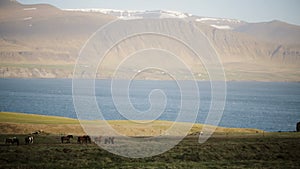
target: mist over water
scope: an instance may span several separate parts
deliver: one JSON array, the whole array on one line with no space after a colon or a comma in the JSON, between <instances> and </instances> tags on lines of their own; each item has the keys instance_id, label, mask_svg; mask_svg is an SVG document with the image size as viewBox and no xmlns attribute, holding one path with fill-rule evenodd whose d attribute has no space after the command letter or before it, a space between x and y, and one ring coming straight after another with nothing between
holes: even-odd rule
<instances>
[{"instance_id":1,"label":"mist over water","mask_svg":"<svg viewBox=\"0 0 300 169\"><path fill-rule=\"evenodd\" d=\"M227 95L225 108L223 116L219 126L229 127L256 128L268 131L294 131L296 123L300 120L300 83L286 82L227 82ZM72 80L68 79L0 79L0 111L22 112L36 114L61 116L75 118L77 117L74 109L72 97ZM165 109L159 117L159 120L175 121L180 110L181 98L180 89L175 81L150 81L136 80L131 83L129 89L129 98L134 109L139 113L147 111L152 107L155 111L156 106L165 101ZM96 98L100 109L106 120L122 120L126 119L117 111L111 96L111 80L96 80L95 87ZM210 106L211 98L211 90L209 82L198 82L198 86L200 95L200 106L196 122L200 123L204 123ZM162 95L156 94L149 95L153 90L162 92L166 98L161 98ZM148 97L153 97L151 103ZM125 83L121 79L118 83ZM87 117L87 119L95 119L92 117ZM188 116L184 121L189 121ZM191 83L186 80L186 84ZM117 96L122 98L123 96Z\"/></svg>"}]
</instances>

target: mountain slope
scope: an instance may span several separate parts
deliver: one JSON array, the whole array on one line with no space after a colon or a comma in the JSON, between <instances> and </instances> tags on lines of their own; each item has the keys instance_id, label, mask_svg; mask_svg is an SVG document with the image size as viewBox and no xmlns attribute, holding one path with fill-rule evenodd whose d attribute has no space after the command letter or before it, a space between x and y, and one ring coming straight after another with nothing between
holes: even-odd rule
<instances>
[{"instance_id":1,"label":"mountain slope","mask_svg":"<svg viewBox=\"0 0 300 169\"><path fill-rule=\"evenodd\" d=\"M300 48L299 41L300 27L277 21L268 23L256 23L254 24L232 19L201 17L189 14L172 11L130 11L97 9L75 10L61 10L48 4L30 5L24 5L20 4L15 1L2 0L0 6L0 77L40 77L49 78L54 77L59 78L72 77L73 68L80 49L89 37L99 28L103 25L114 19L119 18L124 20L146 18L164 18L164 20L171 23L174 18L182 18L189 22L193 22L204 32L215 47L219 54L224 65L227 80L293 81L300 81ZM117 57L123 54L134 50L138 47L128 43L124 43L112 50L106 61L103 62L102 68L98 76L100 78L110 78L113 72L113 65L116 65L122 58ZM201 62L191 57L189 52L185 51L178 51L184 55L183 61L185 60L199 80L207 80L209 78ZM148 42L142 36L133 42L142 46L154 42ZM165 79L166 77L149 73L141 76L142 79L152 75L156 79ZM174 49L178 48L178 44L172 42L168 42L167 46ZM165 66L171 66L175 73L183 73L174 66L165 63ZM129 78L128 73L129 69L124 69L123 78ZM191 33L193 30L185 30L185 33ZM173 27L179 27L174 22ZM155 47L161 47L158 42ZM182 75L183 80L186 77Z\"/></svg>"},{"instance_id":2,"label":"mountain slope","mask_svg":"<svg viewBox=\"0 0 300 169\"><path fill-rule=\"evenodd\" d=\"M0 55L1 55L1 61L6 63L29 64L42 64L46 62L55 63L73 64L75 60L80 48L90 35L102 25L106 23L114 17L101 14L78 13L66 12L52 6L43 4L39 5L25 5L17 4L17 2L11 2L10 4L6 2L6 6L1 6L0 15L1 16L0 23L0 34L2 47Z\"/></svg>"},{"instance_id":3,"label":"mountain slope","mask_svg":"<svg viewBox=\"0 0 300 169\"><path fill-rule=\"evenodd\" d=\"M263 40L270 42L276 42L282 44L300 44L300 27L279 21L275 20L270 22L256 23L248 23L239 27L235 29L235 31L242 32L248 34L257 38Z\"/></svg>"}]
</instances>

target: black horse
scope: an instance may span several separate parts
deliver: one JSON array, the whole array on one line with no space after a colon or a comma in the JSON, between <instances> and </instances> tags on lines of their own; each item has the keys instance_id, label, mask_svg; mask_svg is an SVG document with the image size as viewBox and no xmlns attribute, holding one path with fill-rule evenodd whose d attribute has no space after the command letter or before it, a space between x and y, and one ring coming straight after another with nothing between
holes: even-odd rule
<instances>
[{"instance_id":1,"label":"black horse","mask_svg":"<svg viewBox=\"0 0 300 169\"><path fill-rule=\"evenodd\" d=\"M114 139L116 138L112 137L107 137L109 138L105 138L104 143L105 144L114 144Z\"/></svg>"},{"instance_id":2,"label":"black horse","mask_svg":"<svg viewBox=\"0 0 300 169\"><path fill-rule=\"evenodd\" d=\"M70 139L72 138L73 140L73 135L68 135L66 136L62 136L61 139L61 143L65 143L63 142L66 141L66 143L70 143Z\"/></svg>"},{"instance_id":3,"label":"black horse","mask_svg":"<svg viewBox=\"0 0 300 169\"><path fill-rule=\"evenodd\" d=\"M82 136L78 136L77 143L82 144L83 143L87 143L85 144L90 143L91 143L91 139L90 136L86 135Z\"/></svg>"},{"instance_id":4,"label":"black horse","mask_svg":"<svg viewBox=\"0 0 300 169\"><path fill-rule=\"evenodd\" d=\"M33 144L33 136L28 136L26 137L25 138L25 144Z\"/></svg>"},{"instance_id":5,"label":"black horse","mask_svg":"<svg viewBox=\"0 0 300 169\"><path fill-rule=\"evenodd\" d=\"M5 143L6 144L15 144L15 142L18 146L19 144L19 139L16 137L12 137L10 138L6 138Z\"/></svg>"}]
</instances>

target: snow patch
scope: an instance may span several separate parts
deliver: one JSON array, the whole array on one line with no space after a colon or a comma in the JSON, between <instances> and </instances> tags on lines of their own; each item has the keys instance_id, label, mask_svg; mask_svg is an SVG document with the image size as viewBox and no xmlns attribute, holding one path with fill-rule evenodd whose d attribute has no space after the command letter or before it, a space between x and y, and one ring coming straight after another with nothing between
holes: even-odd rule
<instances>
[{"instance_id":1,"label":"snow patch","mask_svg":"<svg viewBox=\"0 0 300 169\"><path fill-rule=\"evenodd\" d=\"M210 21L216 21L220 19L215 18L197 18L196 20L197 22Z\"/></svg>"},{"instance_id":2,"label":"snow patch","mask_svg":"<svg viewBox=\"0 0 300 169\"><path fill-rule=\"evenodd\" d=\"M218 29L225 29L227 30L234 29L228 25L212 25L214 24L210 25L211 26Z\"/></svg>"},{"instance_id":3,"label":"snow patch","mask_svg":"<svg viewBox=\"0 0 300 169\"><path fill-rule=\"evenodd\" d=\"M25 20L23 21L30 20L32 19L32 17L27 17L22 19Z\"/></svg>"},{"instance_id":4,"label":"snow patch","mask_svg":"<svg viewBox=\"0 0 300 169\"><path fill-rule=\"evenodd\" d=\"M198 18L194 21L200 22L213 21L219 21L220 23L220 21L232 23L240 23L241 21L236 19L232 19L220 18L214 18L208 17L204 17L202 18Z\"/></svg>"},{"instance_id":5,"label":"snow patch","mask_svg":"<svg viewBox=\"0 0 300 169\"><path fill-rule=\"evenodd\" d=\"M100 12L100 13L112 15L117 17L120 19L128 20L129 19L141 19L145 16L149 17L149 14L158 14L156 15L160 18L186 18L193 15L189 14L176 11L164 10L147 11L141 10L122 10L112 9L94 8L90 8L88 9L64 9L62 10L69 11L88 12Z\"/></svg>"},{"instance_id":6,"label":"snow patch","mask_svg":"<svg viewBox=\"0 0 300 169\"><path fill-rule=\"evenodd\" d=\"M188 17L188 15L184 13L176 11L164 10L161 12L164 13L171 17L178 18L184 18Z\"/></svg>"},{"instance_id":7,"label":"snow patch","mask_svg":"<svg viewBox=\"0 0 300 169\"><path fill-rule=\"evenodd\" d=\"M36 10L38 8L23 8L24 11Z\"/></svg>"},{"instance_id":8,"label":"snow patch","mask_svg":"<svg viewBox=\"0 0 300 169\"><path fill-rule=\"evenodd\" d=\"M68 11L72 11L87 12L98 12L106 14L113 13L125 13L123 12L129 13L133 13L144 12L146 11L140 10L125 10L111 9L95 8L87 8L85 9L64 9L62 10Z\"/></svg>"}]
</instances>

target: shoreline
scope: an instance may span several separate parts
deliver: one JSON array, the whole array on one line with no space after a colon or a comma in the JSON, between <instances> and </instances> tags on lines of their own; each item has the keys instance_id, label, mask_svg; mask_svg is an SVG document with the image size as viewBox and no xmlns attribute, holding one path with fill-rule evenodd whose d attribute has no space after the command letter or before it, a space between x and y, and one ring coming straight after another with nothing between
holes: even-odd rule
<instances>
[{"instance_id":1,"label":"shoreline","mask_svg":"<svg viewBox=\"0 0 300 169\"><path fill-rule=\"evenodd\" d=\"M271 83L300 83L300 80L262 80L248 79L244 80L238 79L233 79L229 80L225 79L225 82L252 82ZM33 80L37 79L40 80L71 80L72 82L73 77L51 77L0 77L0 79L16 79ZM205 80L199 79L179 79L176 81L193 81L195 80L197 82L210 82L210 79L203 79ZM90 78L83 78L82 80L92 79L95 80L131 80L126 78L122 79L106 78L106 77L104 78L94 78L96 79ZM173 81L175 80L165 79L136 79L134 80L143 81ZM223 82L224 81L216 80L217 81Z\"/></svg>"}]
</instances>

